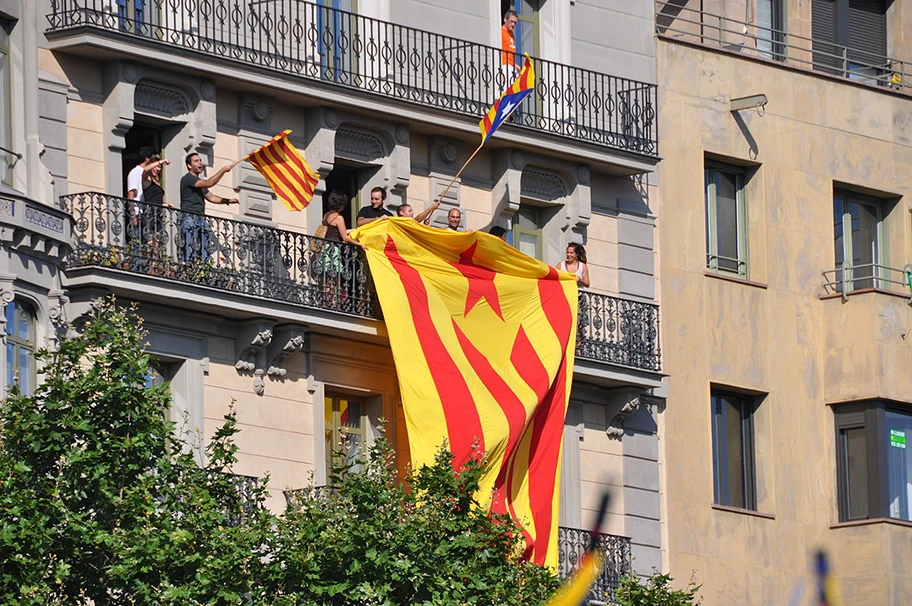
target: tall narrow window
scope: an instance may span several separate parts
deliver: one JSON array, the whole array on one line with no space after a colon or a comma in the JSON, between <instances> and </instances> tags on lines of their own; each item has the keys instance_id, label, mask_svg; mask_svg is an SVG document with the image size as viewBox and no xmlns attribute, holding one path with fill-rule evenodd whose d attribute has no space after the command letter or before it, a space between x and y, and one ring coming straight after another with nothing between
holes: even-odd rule
<instances>
[{"instance_id":1,"label":"tall narrow window","mask_svg":"<svg viewBox=\"0 0 912 606\"><path fill-rule=\"evenodd\" d=\"M769 59L784 60L786 56L784 45L785 32L785 24L783 0L757 0L757 21L758 25L757 32L757 45L761 56Z\"/></svg>"},{"instance_id":2,"label":"tall narrow window","mask_svg":"<svg viewBox=\"0 0 912 606\"><path fill-rule=\"evenodd\" d=\"M881 241L883 232L881 203L875 198L859 194L837 190L834 194L833 210L834 222L834 249L837 289L847 291L877 287L881 267L885 264L886 260L882 258L885 248Z\"/></svg>"},{"instance_id":3,"label":"tall narrow window","mask_svg":"<svg viewBox=\"0 0 912 606\"><path fill-rule=\"evenodd\" d=\"M360 467L356 463L362 448L366 443L366 436L365 431L369 422L363 403L357 400L350 399L346 396L326 396L324 399L327 478L331 477L331 467L342 465L351 465L351 471L360 471Z\"/></svg>"},{"instance_id":4,"label":"tall narrow window","mask_svg":"<svg viewBox=\"0 0 912 606\"><path fill-rule=\"evenodd\" d=\"M714 497L716 504L752 510L756 509L754 474L753 425L754 404L752 398L713 389L711 393L714 486Z\"/></svg>"},{"instance_id":5,"label":"tall narrow window","mask_svg":"<svg viewBox=\"0 0 912 606\"><path fill-rule=\"evenodd\" d=\"M719 165L708 165L705 171L706 229L706 243L707 267L714 271L729 273L744 277L748 277L747 233L747 225L744 188L744 172L734 167Z\"/></svg>"},{"instance_id":6,"label":"tall narrow window","mask_svg":"<svg viewBox=\"0 0 912 606\"><path fill-rule=\"evenodd\" d=\"M885 410L885 416L884 439L887 452L886 462L887 486L887 504L889 517L908 521L912 519L912 449L907 447L908 438L912 436L912 414L891 410Z\"/></svg>"},{"instance_id":7,"label":"tall narrow window","mask_svg":"<svg viewBox=\"0 0 912 606\"><path fill-rule=\"evenodd\" d=\"M516 43L516 51L519 56L526 52L533 57L540 57L540 33L539 18L540 0L501 0L501 16L509 9L515 10L519 18L515 29ZM521 60L516 62L521 64Z\"/></svg>"},{"instance_id":8,"label":"tall narrow window","mask_svg":"<svg viewBox=\"0 0 912 606\"><path fill-rule=\"evenodd\" d=\"M513 225L513 242L518 250L536 259L542 259L542 212L540 208L525 205L521 205Z\"/></svg>"},{"instance_id":9,"label":"tall narrow window","mask_svg":"<svg viewBox=\"0 0 912 606\"><path fill-rule=\"evenodd\" d=\"M19 301L14 301L7 304L5 309L6 325L6 366L7 388L15 384L24 395L31 395L35 387L36 371L34 356L36 339L36 324L34 312L30 306Z\"/></svg>"},{"instance_id":10,"label":"tall narrow window","mask_svg":"<svg viewBox=\"0 0 912 606\"><path fill-rule=\"evenodd\" d=\"M9 41L10 23L4 20L0 20L0 148L4 148L0 152L0 182L8 185L12 185L12 161L16 158L12 155L11 126L11 91L9 54Z\"/></svg>"}]
</instances>

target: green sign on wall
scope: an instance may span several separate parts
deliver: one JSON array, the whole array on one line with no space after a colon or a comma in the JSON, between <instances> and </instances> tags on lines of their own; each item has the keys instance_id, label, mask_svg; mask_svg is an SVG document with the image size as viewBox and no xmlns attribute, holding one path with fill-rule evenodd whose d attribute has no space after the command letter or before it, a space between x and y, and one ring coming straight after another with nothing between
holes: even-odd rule
<instances>
[{"instance_id":1,"label":"green sign on wall","mask_svg":"<svg viewBox=\"0 0 912 606\"><path fill-rule=\"evenodd\" d=\"M892 447L904 449L906 448L906 435L904 431L898 430L890 430L890 446Z\"/></svg>"}]
</instances>

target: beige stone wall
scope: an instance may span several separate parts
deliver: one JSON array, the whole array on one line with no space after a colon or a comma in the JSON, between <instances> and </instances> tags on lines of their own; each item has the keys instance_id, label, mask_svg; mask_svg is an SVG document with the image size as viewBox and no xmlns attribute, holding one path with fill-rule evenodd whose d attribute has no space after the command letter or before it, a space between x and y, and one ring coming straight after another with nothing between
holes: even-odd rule
<instances>
[{"instance_id":1,"label":"beige stone wall","mask_svg":"<svg viewBox=\"0 0 912 606\"><path fill-rule=\"evenodd\" d=\"M888 397L907 402L912 401L912 349L902 336L912 324L912 308L896 296L874 293L824 300L821 271L834 268L832 201L834 184L847 184L899 198L912 191L912 147L912 101L903 96L660 39L658 49L662 154L659 214L664 371L670 374L664 432L669 562L672 575L683 581L696 569L706 605L787 603L791 590L807 570L809 554L818 546L830 547L848 604L907 603L912 582L906 571L909 549L896 551L893 540L912 540L912 528L884 523L832 529L837 520L834 416L828 404L859 398ZM709 397L713 384L765 394L755 420L758 511L765 516L714 509ZM705 274L705 213L703 163L707 154L754 166L747 188L750 282L725 280ZM887 214L891 264L900 267L912 259L912 237L907 200L903 198ZM753 110L739 112L741 127L730 111L729 99L761 92L770 99L762 118ZM750 151L749 139L756 141L756 157Z\"/></svg>"}]
</instances>

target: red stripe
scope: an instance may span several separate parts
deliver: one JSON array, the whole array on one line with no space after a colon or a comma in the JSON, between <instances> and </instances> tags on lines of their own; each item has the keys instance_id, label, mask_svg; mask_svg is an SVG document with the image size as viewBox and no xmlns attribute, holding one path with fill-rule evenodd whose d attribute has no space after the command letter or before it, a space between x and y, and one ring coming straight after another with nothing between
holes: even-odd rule
<instances>
[{"instance_id":1,"label":"red stripe","mask_svg":"<svg viewBox=\"0 0 912 606\"><path fill-rule=\"evenodd\" d=\"M529 487L530 506L538 549L527 548L525 556L533 558L536 563L544 564L547 555L545 547L552 528L554 492L556 488L557 464L563 436L563 424L566 413L567 391L567 362L566 351L572 327L572 310L554 268L549 268L549 276L538 281L539 293L542 309L560 343L562 357L558 373L534 415L531 424ZM530 376L540 387L542 379L536 378L527 370L525 376Z\"/></svg>"},{"instance_id":2,"label":"red stripe","mask_svg":"<svg viewBox=\"0 0 912 606\"><path fill-rule=\"evenodd\" d=\"M401 257L392 238L388 237L384 253L398 274L406 294L416 331L422 350L440 399L447 425L447 432L450 449L454 456L454 468L462 466L473 454L473 447L476 443L480 453L485 451L484 437L478 412L464 377L447 350L431 318L428 293L419 272L413 268Z\"/></svg>"},{"instance_id":3,"label":"red stripe","mask_svg":"<svg viewBox=\"0 0 912 606\"><path fill-rule=\"evenodd\" d=\"M313 177L314 173L312 169L306 162L300 153L286 138L281 141L276 143L275 147L280 150L284 157L300 170L302 174Z\"/></svg>"},{"instance_id":4,"label":"red stripe","mask_svg":"<svg viewBox=\"0 0 912 606\"><path fill-rule=\"evenodd\" d=\"M550 387L550 382L547 370L542 363L535 349L521 327L511 353L511 361L519 375L534 392L539 402L543 399Z\"/></svg>"},{"instance_id":5,"label":"red stripe","mask_svg":"<svg viewBox=\"0 0 912 606\"><path fill-rule=\"evenodd\" d=\"M508 504L511 515L516 518L512 505L514 496L510 490L504 496L504 488L508 472L508 467L512 468L512 464L516 454L516 447L523 432L523 428L526 422L526 410L521 400L493 367L488 360L472 343L453 319L453 326L461 347L468 361L503 412L507 419L509 430L504 456L504 460L494 484L495 496L492 508L498 513L505 513Z\"/></svg>"},{"instance_id":6,"label":"red stripe","mask_svg":"<svg viewBox=\"0 0 912 606\"><path fill-rule=\"evenodd\" d=\"M284 184L289 190L301 194L303 200L287 200L295 208L302 209L308 205L313 193L313 189L308 189L308 185L303 176L292 168L294 167L289 167L279 158L275 154L276 149L264 147L261 151L264 157L269 160L263 165L282 165L289 169L293 181L289 181L289 177L277 169L272 169L267 172L277 180Z\"/></svg>"}]
</instances>

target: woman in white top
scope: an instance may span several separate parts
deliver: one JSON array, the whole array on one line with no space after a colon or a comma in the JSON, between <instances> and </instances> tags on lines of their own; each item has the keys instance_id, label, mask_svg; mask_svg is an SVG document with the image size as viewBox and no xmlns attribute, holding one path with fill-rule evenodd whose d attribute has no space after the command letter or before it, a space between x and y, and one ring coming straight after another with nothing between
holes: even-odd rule
<instances>
[{"instance_id":1,"label":"woman in white top","mask_svg":"<svg viewBox=\"0 0 912 606\"><path fill-rule=\"evenodd\" d=\"M566 249L566 260L559 263L557 269L575 274L579 287L588 287L590 283L585 248L579 243L571 242Z\"/></svg>"}]
</instances>

